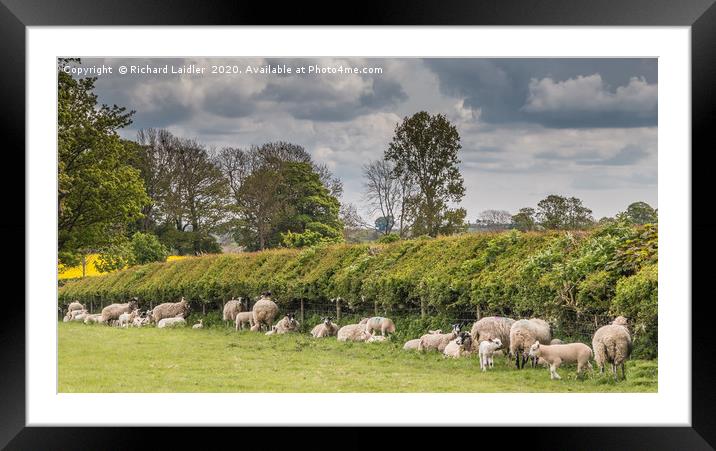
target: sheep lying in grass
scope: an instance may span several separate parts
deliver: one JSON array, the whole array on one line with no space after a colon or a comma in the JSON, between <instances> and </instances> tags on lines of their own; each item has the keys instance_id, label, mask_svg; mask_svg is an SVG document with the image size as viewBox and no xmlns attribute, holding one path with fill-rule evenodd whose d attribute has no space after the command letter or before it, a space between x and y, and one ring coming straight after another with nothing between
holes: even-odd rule
<instances>
[{"instance_id":1,"label":"sheep lying in grass","mask_svg":"<svg viewBox=\"0 0 716 451\"><path fill-rule=\"evenodd\" d=\"M509 349L510 345L510 329L515 322L516 321L510 318L495 316L485 317L474 323L471 329L471 334L477 345L483 341L492 339L493 338L499 338L505 348Z\"/></svg>"},{"instance_id":2,"label":"sheep lying in grass","mask_svg":"<svg viewBox=\"0 0 716 451\"><path fill-rule=\"evenodd\" d=\"M295 332L299 331L300 324L295 318L295 314L287 314L275 325L265 335L282 334L291 332Z\"/></svg>"},{"instance_id":3,"label":"sheep lying in grass","mask_svg":"<svg viewBox=\"0 0 716 451\"><path fill-rule=\"evenodd\" d=\"M192 326L192 329L199 329L203 328L203 319L200 319L197 323Z\"/></svg>"},{"instance_id":4,"label":"sheep lying in grass","mask_svg":"<svg viewBox=\"0 0 716 451\"><path fill-rule=\"evenodd\" d=\"M187 318L190 313L190 308L188 302L183 296L180 301L173 303L171 302L163 303L157 306L152 310L151 321L157 323L165 318L174 318L180 316Z\"/></svg>"},{"instance_id":5,"label":"sheep lying in grass","mask_svg":"<svg viewBox=\"0 0 716 451\"><path fill-rule=\"evenodd\" d=\"M449 357L458 358L473 355L473 341L471 335L466 332L461 332L458 337L448 343L443 350L443 354Z\"/></svg>"},{"instance_id":6,"label":"sheep lying in grass","mask_svg":"<svg viewBox=\"0 0 716 451\"><path fill-rule=\"evenodd\" d=\"M389 337L381 335L374 335L370 334L372 335L365 341L368 343L380 342L384 342L389 340Z\"/></svg>"},{"instance_id":7,"label":"sheep lying in grass","mask_svg":"<svg viewBox=\"0 0 716 451\"><path fill-rule=\"evenodd\" d=\"M623 379L626 380L625 363L626 359L630 357L632 349L632 342L631 337L626 325L627 321L623 316L619 316L614 320L612 324L601 327L595 333L592 340L592 345L594 350L595 360L600 369L600 373L604 373L604 367L606 363L611 363L614 379L618 381L617 368L621 366Z\"/></svg>"},{"instance_id":8,"label":"sheep lying in grass","mask_svg":"<svg viewBox=\"0 0 716 451\"><path fill-rule=\"evenodd\" d=\"M245 310L244 307L242 298L237 299L239 300L234 299L227 301L223 308L223 312L222 321L228 321L235 322L237 315Z\"/></svg>"},{"instance_id":9,"label":"sheep lying in grass","mask_svg":"<svg viewBox=\"0 0 716 451\"><path fill-rule=\"evenodd\" d=\"M480 367L483 372L487 370L487 368L494 368L494 356L498 349L502 348L503 344L500 338L490 338L490 339L483 341L479 344L479 353Z\"/></svg>"},{"instance_id":10,"label":"sheep lying in grass","mask_svg":"<svg viewBox=\"0 0 716 451\"><path fill-rule=\"evenodd\" d=\"M416 338L418 339L413 339L406 342L403 347L404 350L417 350L419 345L420 339L421 338ZM439 329L437 330L430 330L429 329L428 334L441 334L443 330Z\"/></svg>"},{"instance_id":11,"label":"sheep lying in grass","mask_svg":"<svg viewBox=\"0 0 716 451\"><path fill-rule=\"evenodd\" d=\"M585 365L591 370L592 367L589 361L593 354L590 347L582 343L575 343L552 345L542 345L537 341L531 345L529 352L530 357L541 359L545 364L549 365L551 379L561 379L556 370L559 368L562 363L577 363L577 375L580 376Z\"/></svg>"},{"instance_id":12,"label":"sheep lying in grass","mask_svg":"<svg viewBox=\"0 0 716 451\"><path fill-rule=\"evenodd\" d=\"M117 326L127 328L133 323L135 319L139 317L139 311L140 310L136 309L129 313L124 313L119 316Z\"/></svg>"},{"instance_id":13,"label":"sheep lying in grass","mask_svg":"<svg viewBox=\"0 0 716 451\"><path fill-rule=\"evenodd\" d=\"M422 351L435 350L442 353L449 342L455 339L459 335L461 324L453 324L451 333L445 334L426 334L420 337L420 339L417 350Z\"/></svg>"},{"instance_id":14,"label":"sheep lying in grass","mask_svg":"<svg viewBox=\"0 0 716 451\"><path fill-rule=\"evenodd\" d=\"M98 323L101 321L101 314L89 314L85 316L84 322L85 324Z\"/></svg>"},{"instance_id":15,"label":"sheep lying in grass","mask_svg":"<svg viewBox=\"0 0 716 451\"><path fill-rule=\"evenodd\" d=\"M70 303L68 307L68 312L74 311L77 310L86 310L85 306L82 304L76 301L74 301Z\"/></svg>"},{"instance_id":16,"label":"sheep lying in grass","mask_svg":"<svg viewBox=\"0 0 716 451\"><path fill-rule=\"evenodd\" d=\"M84 320L88 314L89 314L87 310L83 309L79 310L69 310L63 319L63 322L76 321L84 321Z\"/></svg>"},{"instance_id":17,"label":"sheep lying in grass","mask_svg":"<svg viewBox=\"0 0 716 451\"><path fill-rule=\"evenodd\" d=\"M549 343L551 340L551 329L549 325L546 321L535 318L527 320L519 320L512 324L510 331L510 345L509 350L511 355L515 357L517 369L523 368L528 358L528 354L530 347L534 342L539 341L543 343ZM537 358L533 358L531 363L533 367L537 365Z\"/></svg>"},{"instance_id":18,"label":"sheep lying in grass","mask_svg":"<svg viewBox=\"0 0 716 451\"><path fill-rule=\"evenodd\" d=\"M311 331L311 335L315 338L320 338L332 336L336 335L340 327L332 322L332 317L326 317L322 318L322 322L316 325Z\"/></svg>"},{"instance_id":19,"label":"sheep lying in grass","mask_svg":"<svg viewBox=\"0 0 716 451\"><path fill-rule=\"evenodd\" d=\"M372 336L366 329L364 324L351 324L342 327L338 330L337 335L337 341L366 341Z\"/></svg>"},{"instance_id":20,"label":"sheep lying in grass","mask_svg":"<svg viewBox=\"0 0 716 451\"><path fill-rule=\"evenodd\" d=\"M253 320L253 312L250 311L246 312L241 312L236 315L235 322L235 331L243 330L244 325L248 325L250 328L254 325Z\"/></svg>"},{"instance_id":21,"label":"sheep lying in grass","mask_svg":"<svg viewBox=\"0 0 716 451\"><path fill-rule=\"evenodd\" d=\"M159 321L156 328L165 328L182 327L186 326L186 321L181 315L176 317L168 318L164 318Z\"/></svg>"},{"instance_id":22,"label":"sheep lying in grass","mask_svg":"<svg viewBox=\"0 0 716 451\"><path fill-rule=\"evenodd\" d=\"M381 317L377 316L369 318L364 324L366 325L366 330L372 334L374 330L375 331L380 331L384 337L387 333L395 333L395 325L393 321L389 318Z\"/></svg>"},{"instance_id":23,"label":"sheep lying in grass","mask_svg":"<svg viewBox=\"0 0 716 451\"><path fill-rule=\"evenodd\" d=\"M126 303L120 304L112 304L104 308L101 313L101 318L100 323L108 324L112 321L116 321L122 313L128 313L138 308L138 302L137 298L133 298L133 299Z\"/></svg>"},{"instance_id":24,"label":"sheep lying in grass","mask_svg":"<svg viewBox=\"0 0 716 451\"><path fill-rule=\"evenodd\" d=\"M271 293L269 292L264 292L259 300L255 304L252 309L253 315L253 325L251 328L252 332L254 330L258 331L265 326L269 331L272 329L273 323L279 310L277 304L270 299Z\"/></svg>"}]
</instances>

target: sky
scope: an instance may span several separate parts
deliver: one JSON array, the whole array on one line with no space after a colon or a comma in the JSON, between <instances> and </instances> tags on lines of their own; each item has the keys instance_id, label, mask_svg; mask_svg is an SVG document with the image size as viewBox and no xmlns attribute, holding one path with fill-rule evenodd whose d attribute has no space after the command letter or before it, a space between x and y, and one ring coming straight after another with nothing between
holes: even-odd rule
<instances>
[{"instance_id":1,"label":"sky","mask_svg":"<svg viewBox=\"0 0 716 451\"><path fill-rule=\"evenodd\" d=\"M579 197L597 218L614 215L635 201L644 201L657 208L657 59L593 59L339 58L286 59L237 58L137 59L82 59L81 68L98 77L95 92L100 103L120 105L136 111L132 125L120 131L123 138L134 139L141 128L166 128L179 137L193 138L211 148L244 147L280 140L302 145L318 163L324 163L345 183L342 201L355 204L366 218L370 216L364 197L362 165L382 157L400 120L419 111L444 114L458 129L462 147L458 155L467 193L460 204L468 211L467 219L474 223L480 212L491 208L514 212L523 207L532 207L549 194ZM167 74L131 73L132 65L139 72L167 66ZM253 73L265 68L290 68L292 73ZM368 73L339 73L338 68L365 68ZM112 68L112 73L90 72L103 66ZM229 66L223 73L212 73L213 66ZM128 74L119 74L120 65L128 67ZM302 66L307 73L296 73Z\"/></svg>"}]
</instances>

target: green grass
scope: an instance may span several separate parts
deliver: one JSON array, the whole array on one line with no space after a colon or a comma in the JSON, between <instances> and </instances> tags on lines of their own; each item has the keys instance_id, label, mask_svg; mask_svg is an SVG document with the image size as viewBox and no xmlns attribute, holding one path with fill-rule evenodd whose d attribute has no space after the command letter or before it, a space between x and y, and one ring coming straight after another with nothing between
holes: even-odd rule
<instances>
[{"instance_id":1,"label":"green grass","mask_svg":"<svg viewBox=\"0 0 716 451\"><path fill-rule=\"evenodd\" d=\"M503 358L497 358L494 370L482 374L477 358L448 359L436 353L422 353L402 351L402 343L342 343L333 338L314 339L304 334L269 336L246 331L238 333L221 327L201 329L122 329L76 323L59 323L59 392L657 392L657 361L633 360L627 363L627 380L616 383L609 377L599 375L597 371L577 381L575 366L566 366L559 369L562 380L552 381L546 368L517 370Z\"/></svg>"}]
</instances>

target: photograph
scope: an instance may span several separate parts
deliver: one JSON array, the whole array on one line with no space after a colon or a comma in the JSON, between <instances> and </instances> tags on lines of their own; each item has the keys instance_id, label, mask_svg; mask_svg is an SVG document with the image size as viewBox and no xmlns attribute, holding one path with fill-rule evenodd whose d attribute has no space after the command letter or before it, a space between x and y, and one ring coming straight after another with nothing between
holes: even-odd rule
<instances>
[{"instance_id":1,"label":"photograph","mask_svg":"<svg viewBox=\"0 0 716 451\"><path fill-rule=\"evenodd\" d=\"M660 60L656 57L365 57L350 56L222 57L135 57L66 55L56 57L57 193L57 393L563 393L659 393L658 190Z\"/></svg>"}]
</instances>

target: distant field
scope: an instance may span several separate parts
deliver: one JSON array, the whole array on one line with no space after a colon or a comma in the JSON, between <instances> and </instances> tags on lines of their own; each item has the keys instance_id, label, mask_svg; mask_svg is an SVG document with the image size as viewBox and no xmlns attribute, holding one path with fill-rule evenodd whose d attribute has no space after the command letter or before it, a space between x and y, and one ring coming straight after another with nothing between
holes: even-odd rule
<instances>
[{"instance_id":1,"label":"distant field","mask_svg":"<svg viewBox=\"0 0 716 451\"><path fill-rule=\"evenodd\" d=\"M66 267L62 265L58 265L58 279L62 280L65 279L73 279L82 277L82 264L71 267ZM98 271L95 265L100 254L88 254L86 261L85 276L88 277L104 274ZM167 262L186 258L186 256L171 255L167 257Z\"/></svg>"},{"instance_id":2,"label":"distant field","mask_svg":"<svg viewBox=\"0 0 716 451\"><path fill-rule=\"evenodd\" d=\"M575 366L562 367L559 372L563 380L552 381L546 368L517 370L504 359L496 359L496 368L486 373L480 372L477 358L452 360L435 353L422 354L402 350L402 343L341 343L334 338L314 339L307 335L292 334L271 336L249 332L237 332L219 327L203 329L123 329L77 323L59 323L59 392L657 392L657 360L632 360L627 363L627 380L616 383L609 377L599 375L597 371L577 381Z\"/></svg>"}]
</instances>

